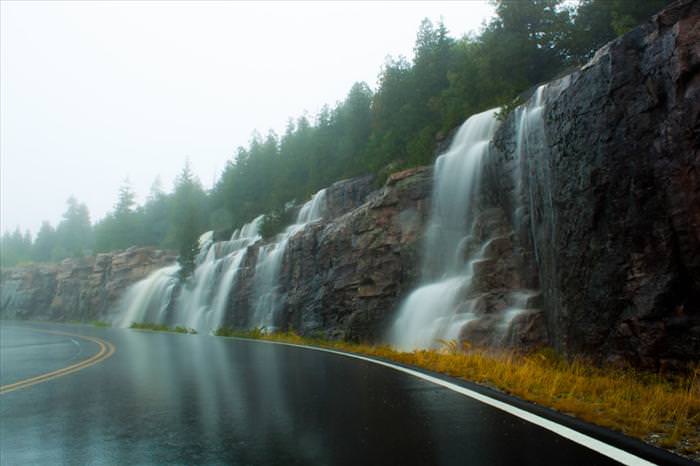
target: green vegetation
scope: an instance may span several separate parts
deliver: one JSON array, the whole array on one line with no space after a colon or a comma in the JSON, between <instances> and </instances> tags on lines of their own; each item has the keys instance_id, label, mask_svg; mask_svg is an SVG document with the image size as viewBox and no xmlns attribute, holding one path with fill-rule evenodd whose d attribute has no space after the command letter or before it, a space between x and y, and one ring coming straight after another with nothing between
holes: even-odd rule
<instances>
[{"instance_id":1,"label":"green vegetation","mask_svg":"<svg viewBox=\"0 0 700 466\"><path fill-rule=\"evenodd\" d=\"M35 261L40 262L58 261L68 257L81 257L91 252L93 245L93 232L87 207L83 204L78 202L73 196L67 200L67 209L61 221L55 229L47 222L43 222L34 242L28 230L23 235L18 227L13 233L5 232L0 243L0 265L8 266Z\"/></svg>"},{"instance_id":2,"label":"green vegetation","mask_svg":"<svg viewBox=\"0 0 700 466\"><path fill-rule=\"evenodd\" d=\"M97 320L92 320L88 322L81 321L77 320L71 320L64 322L67 324L91 325L95 327L104 328L109 328L113 325L109 322L108 322Z\"/></svg>"},{"instance_id":3,"label":"green vegetation","mask_svg":"<svg viewBox=\"0 0 700 466\"><path fill-rule=\"evenodd\" d=\"M221 327L214 332L214 336L233 337L259 339L265 337L266 333L264 328L244 329L237 329L229 327Z\"/></svg>"},{"instance_id":4,"label":"green vegetation","mask_svg":"<svg viewBox=\"0 0 700 466\"><path fill-rule=\"evenodd\" d=\"M163 324L149 323L141 323L133 322L129 328L133 329L154 331L187 334L197 334L196 330L180 326L172 327Z\"/></svg>"},{"instance_id":5,"label":"green vegetation","mask_svg":"<svg viewBox=\"0 0 700 466\"><path fill-rule=\"evenodd\" d=\"M294 221L293 211L291 209L277 208L264 216L260 228L260 234L265 239L271 238L284 231L284 229Z\"/></svg>"},{"instance_id":6,"label":"green vegetation","mask_svg":"<svg viewBox=\"0 0 700 466\"><path fill-rule=\"evenodd\" d=\"M453 341L442 341L442 349L401 352L389 347L303 337L293 332L266 334L263 329L245 330L222 328L215 335L257 339L322 347L387 359L460 378L488 386L556 410L687 455L697 455L700 451L700 366L687 376L668 376L612 367L602 367L582 358L569 360L548 349L525 354L511 351L492 351L459 345Z\"/></svg>"},{"instance_id":7,"label":"green vegetation","mask_svg":"<svg viewBox=\"0 0 700 466\"><path fill-rule=\"evenodd\" d=\"M108 328L112 326L112 324L111 323L97 320L92 320L91 322L90 320L90 325L101 328Z\"/></svg>"},{"instance_id":8,"label":"green vegetation","mask_svg":"<svg viewBox=\"0 0 700 466\"><path fill-rule=\"evenodd\" d=\"M432 163L436 138L442 137L472 114L497 106L504 106L501 117L507 115L524 92L568 69L587 61L598 47L648 18L668 2L664 0L582 0L574 3L560 0L496 1L496 15L479 34L454 39L443 25L424 20L418 29L412 61L402 57L388 58L380 72L376 90L363 83L354 84L343 101L323 108L314 118L306 115L290 120L283 136L270 132L264 137L256 132L247 147L239 147L210 192L205 192L187 163L170 193L165 193L156 179L150 195L142 206L135 205L133 191L125 181L112 212L91 227L87 208L71 197L62 222L55 229L45 222L33 242L29 232L6 232L2 238L2 266L9 266L32 261L57 261L67 257L78 257L94 252L122 249L134 245L153 245L179 251L184 276L191 272L199 235L208 229L231 231L263 213L269 214L262 229L267 237L279 232L289 220L282 214L288 201L304 202L312 193L338 180L361 174L374 173L384 180L391 170Z\"/></svg>"}]
</instances>

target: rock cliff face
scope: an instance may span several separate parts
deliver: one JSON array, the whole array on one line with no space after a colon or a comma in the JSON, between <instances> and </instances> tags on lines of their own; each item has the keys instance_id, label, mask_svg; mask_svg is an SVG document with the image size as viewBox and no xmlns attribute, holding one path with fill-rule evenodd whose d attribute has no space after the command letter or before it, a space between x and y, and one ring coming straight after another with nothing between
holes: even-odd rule
<instances>
[{"instance_id":1,"label":"rock cliff face","mask_svg":"<svg viewBox=\"0 0 700 466\"><path fill-rule=\"evenodd\" d=\"M700 1L677 2L654 19L601 49L591 62L573 74L538 89L525 106L512 112L500 125L486 158L476 202L468 208L475 221L464 254L481 244L483 254L475 265L472 286L464 299L477 302L469 308L479 317L463 326L459 337L480 344L523 346L546 343L570 354L585 354L650 367L682 365L700 359ZM283 304L276 326L336 338L382 340L402 300L417 283L423 254L424 233L430 210L433 177L431 168L419 168L393 174L382 188L373 192L372 176L343 181L328 188L325 218L302 229L287 242L277 285ZM55 265L2 271L2 308L5 315L53 319L91 319L105 315L126 286L175 258L151 249L131 249L127 252ZM249 246L228 301L224 324L241 327L250 325L256 262L262 242ZM520 310L502 334L503 318L512 304L515 289L532 291L518 296Z\"/></svg>"},{"instance_id":2,"label":"rock cliff face","mask_svg":"<svg viewBox=\"0 0 700 466\"><path fill-rule=\"evenodd\" d=\"M648 366L666 362L699 360L700 347L700 1L676 3L653 20L602 48L588 65L550 87L544 110L544 136L523 160L517 157L517 114L512 114L499 130L490 162L489 195L499 204L507 207L518 182L522 183L529 210L515 229L529 229L545 306L548 342L570 353L602 354Z\"/></svg>"},{"instance_id":3,"label":"rock cliff face","mask_svg":"<svg viewBox=\"0 0 700 466\"><path fill-rule=\"evenodd\" d=\"M432 169L424 167L404 171L391 176L384 187L373 192L373 177L365 177L339 182L328 188L326 195L327 205L324 220L309 225L290 239L286 248L280 272L279 283L281 298L285 303L276 323L278 327L295 329L305 333L317 333L340 338L378 338L398 300L413 284L419 262L419 245L428 211L432 180ZM250 324L255 269L260 242L249 248L237 285L230 296L226 324L237 327L244 327Z\"/></svg>"},{"instance_id":4,"label":"rock cliff face","mask_svg":"<svg viewBox=\"0 0 700 466\"><path fill-rule=\"evenodd\" d=\"M506 307L505 290L522 287L541 290L541 294L528 297L528 312L518 316L504 342L517 345L543 342L566 352L597 355L612 360L622 359L644 366L680 364L700 358L700 2L685 1L674 5L645 25L605 46L587 66L548 86L532 97L527 107L542 106L540 135L531 134L525 151L523 139L523 112L512 112L497 132L487 162L477 213L476 237L495 238L486 260L480 262L474 291L484 298L484 318L463 328L462 338L491 344L496 324L488 315ZM286 293L285 323L302 331L318 330L346 338L377 338L416 279L422 235L429 207L430 181L429 171L397 174L382 192L355 211L324 224L315 225L290 241L280 282Z\"/></svg>"},{"instance_id":5,"label":"rock cliff face","mask_svg":"<svg viewBox=\"0 0 700 466\"><path fill-rule=\"evenodd\" d=\"M423 168L409 170L392 175L382 190L374 194L368 202L347 214L326 223L313 224L291 239L287 247L280 283L286 294L287 304L281 324L307 332L323 332L327 336L351 339L373 339L381 337L387 322L399 299L414 285L420 260L420 242L430 205L432 173L430 169Z\"/></svg>"},{"instance_id":6,"label":"rock cliff face","mask_svg":"<svg viewBox=\"0 0 700 466\"><path fill-rule=\"evenodd\" d=\"M146 277L150 272L174 261L175 257L171 254L151 248L131 248L122 252L108 253L82 259L67 259L59 264L44 264L32 266L3 269L0 273L0 315L4 318L19 318L55 320L80 320L84 321L103 318L128 286Z\"/></svg>"}]
</instances>

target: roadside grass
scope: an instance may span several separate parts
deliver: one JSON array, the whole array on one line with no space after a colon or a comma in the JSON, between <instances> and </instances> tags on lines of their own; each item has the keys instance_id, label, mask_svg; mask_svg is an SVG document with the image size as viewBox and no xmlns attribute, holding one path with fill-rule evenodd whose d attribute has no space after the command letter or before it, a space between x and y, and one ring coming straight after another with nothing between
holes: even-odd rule
<instances>
[{"instance_id":1,"label":"roadside grass","mask_svg":"<svg viewBox=\"0 0 700 466\"><path fill-rule=\"evenodd\" d=\"M129 328L133 329L153 331L166 332L186 334L195 334L198 332L196 330L180 326L170 327L166 325L153 323L144 322L144 323L133 322Z\"/></svg>"},{"instance_id":2,"label":"roadside grass","mask_svg":"<svg viewBox=\"0 0 700 466\"><path fill-rule=\"evenodd\" d=\"M97 320L94 320L90 322L90 324L96 327L103 328L108 328L112 326L112 324L111 323Z\"/></svg>"},{"instance_id":3,"label":"roadside grass","mask_svg":"<svg viewBox=\"0 0 700 466\"><path fill-rule=\"evenodd\" d=\"M266 333L264 329L243 330L221 328L216 331L217 336L248 338L316 346L383 358L475 382L601 426L609 428L694 459L700 459L700 365L687 375L666 375L599 365L583 358L566 359L549 348L525 354L512 351L498 351L462 346L454 341L441 341L442 348L407 352L398 351L388 346L363 344L303 337L293 332Z\"/></svg>"},{"instance_id":4,"label":"roadside grass","mask_svg":"<svg viewBox=\"0 0 700 466\"><path fill-rule=\"evenodd\" d=\"M270 335L266 335L264 328L257 328L249 330L240 330L228 327L221 327L216 330L214 334L215 336L232 337L246 338L257 339L269 339ZM290 333L286 335L296 335L291 333Z\"/></svg>"},{"instance_id":5,"label":"roadside grass","mask_svg":"<svg viewBox=\"0 0 700 466\"><path fill-rule=\"evenodd\" d=\"M97 320L92 320L87 322L83 321L75 320L69 320L64 323L69 324L90 325L101 328L108 328L112 327L112 323L103 321Z\"/></svg>"}]
</instances>

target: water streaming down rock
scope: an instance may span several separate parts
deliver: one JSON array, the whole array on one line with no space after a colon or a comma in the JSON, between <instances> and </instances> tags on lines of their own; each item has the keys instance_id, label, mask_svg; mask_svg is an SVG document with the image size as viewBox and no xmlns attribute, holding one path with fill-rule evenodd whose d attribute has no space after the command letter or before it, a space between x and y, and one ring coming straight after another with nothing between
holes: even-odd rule
<instances>
[{"instance_id":1,"label":"water streaming down rock","mask_svg":"<svg viewBox=\"0 0 700 466\"><path fill-rule=\"evenodd\" d=\"M229 241L213 242L213 232L205 232L199 239L199 252L195 260L196 266L193 276L181 288L177 297L173 303L174 292L179 283L179 264L157 270L148 277L135 285L127 292L121 305L122 310L115 323L126 328L134 322L145 322L185 326L201 332L212 332L222 325L224 321L226 306L249 246L260 239L259 230L263 217L260 216L234 232Z\"/></svg>"},{"instance_id":2,"label":"water streaming down rock","mask_svg":"<svg viewBox=\"0 0 700 466\"><path fill-rule=\"evenodd\" d=\"M195 261L196 266L192 277L179 287L179 292L173 303L174 291L178 285L179 266L175 265L161 269L132 287L123 300L121 313L116 323L121 326L128 326L135 322L149 322L183 326L194 329L201 333L211 333L224 324L227 306L250 246L261 239L259 232L264 216L260 216L233 233L229 241L215 242L211 231L203 234L199 239L199 251ZM270 243L261 245L257 251L257 259L253 283L252 312L248 320L251 327L263 327L274 330L275 317L281 304L279 289L279 273L287 243L292 236L303 229L305 225L323 218L326 206L326 190L321 190L302 206L293 225L289 226Z\"/></svg>"},{"instance_id":3,"label":"water streaming down rock","mask_svg":"<svg viewBox=\"0 0 700 466\"><path fill-rule=\"evenodd\" d=\"M249 246L260 239L259 229L264 216L260 216L233 233L229 241L213 242L213 234L209 232L204 234L200 239L200 251L197 258L197 265L193 276L183 289L177 301L175 321L184 326L195 329L200 332L213 332L223 324L229 296L234 285Z\"/></svg>"},{"instance_id":4,"label":"water streaming down rock","mask_svg":"<svg viewBox=\"0 0 700 466\"><path fill-rule=\"evenodd\" d=\"M529 227L533 238L535 236L535 222L526 222L523 217L525 210L534 216L534 175L529 168L528 159L528 154L533 152L533 148L542 148L544 136L544 121L543 117L544 105L544 97L546 86L542 85L538 87L534 95L526 105L519 106L515 111L516 131L516 149L517 164L515 172L515 188L513 192L516 198L512 204L516 206L514 219L516 226ZM536 261L538 257L537 244L532 244Z\"/></svg>"},{"instance_id":5,"label":"water streaming down rock","mask_svg":"<svg viewBox=\"0 0 700 466\"><path fill-rule=\"evenodd\" d=\"M179 265L175 264L157 270L144 279L131 286L127 291L118 305L122 310L114 321L115 326L128 327L133 323L152 322L165 322L166 314L172 298L173 293L178 282Z\"/></svg>"},{"instance_id":6,"label":"water streaming down rock","mask_svg":"<svg viewBox=\"0 0 700 466\"><path fill-rule=\"evenodd\" d=\"M267 331L274 331L277 327L278 312L282 304L282 297L279 291L279 274L287 244L291 237L302 230L307 224L321 219L326 209L326 190L323 189L314 194L313 198L302 206L297 216L295 224L289 226L275 238L274 242L265 245L259 248L254 281L254 291L252 308L253 312L247 325L252 328L263 328Z\"/></svg>"},{"instance_id":7,"label":"water streaming down rock","mask_svg":"<svg viewBox=\"0 0 700 466\"><path fill-rule=\"evenodd\" d=\"M547 85L539 86L527 103L515 109L511 119L515 134L513 188L509 203L512 209L510 214L491 200L481 189L482 167L497 125L493 110L471 117L460 129L447 152L439 157L435 164L432 211L426 232L426 244L422 275L424 285L413 291L404 302L389 332L389 339L392 344L404 349L434 346L439 339L466 339L481 345L516 345L519 331L526 340L539 331L540 297L537 280L526 276L532 269L525 252L531 244L535 265L541 262L537 248L532 241L545 228L549 237L554 236L552 177L544 119L547 102L557 97L570 83L570 78L566 77ZM535 209L535 199L544 199L545 213Z\"/></svg>"},{"instance_id":8,"label":"water streaming down rock","mask_svg":"<svg viewBox=\"0 0 700 466\"><path fill-rule=\"evenodd\" d=\"M319 220L324 216L327 204L326 195L326 189L322 189L313 195L311 200L304 204L297 215L296 224L302 227L308 223Z\"/></svg>"},{"instance_id":9,"label":"water streaming down rock","mask_svg":"<svg viewBox=\"0 0 700 466\"><path fill-rule=\"evenodd\" d=\"M516 163L512 205L514 209L513 216L513 229L521 243L529 245L533 255L532 261L540 271L543 267L556 274L557 266L556 262L551 260L545 265L537 238L543 236L547 238L550 245L555 243L556 210L554 204L554 193L553 164L546 132L545 112L548 104L556 100L559 96L571 83L571 76L566 76L560 79L537 87L532 97L524 104L514 110L515 157ZM537 290L514 290L510 293L509 306L501 315L496 332L499 336L496 340L500 344L517 346L517 327L539 311L533 307L541 307L541 295ZM559 292L554 289L549 291L556 296Z\"/></svg>"},{"instance_id":10,"label":"water streaming down rock","mask_svg":"<svg viewBox=\"0 0 700 466\"><path fill-rule=\"evenodd\" d=\"M479 254L469 258L465 267L465 257L474 219L471 210L478 190L483 158L488 151L489 143L497 127L496 108L470 117L460 128L448 150L437 159L435 166L432 209L427 231L422 274L424 285L412 292L400 308L397 318L389 332L389 339L392 344L405 349L432 346L437 339L456 337L461 327L474 318L469 302L458 306L471 281L474 262L479 260Z\"/></svg>"},{"instance_id":11,"label":"water streaming down rock","mask_svg":"<svg viewBox=\"0 0 700 466\"><path fill-rule=\"evenodd\" d=\"M548 236L552 237L554 233L554 220L551 214L548 218L548 225L544 225L544 220L537 215L536 203L535 199L539 197L543 199L547 210L550 214L555 211L554 206L554 197L550 161L546 156L548 149L546 140L544 115L546 102L554 99L565 89L570 85L571 76L566 76L558 80L538 87L527 103L515 109L515 137L516 141L515 154L517 165L514 173L515 179L514 199L513 203L515 207L514 218L515 228L528 228L532 239L537 237L537 228L548 228ZM540 259L537 243L533 241L532 246L536 261ZM524 218L524 212L529 212L530 219Z\"/></svg>"}]
</instances>

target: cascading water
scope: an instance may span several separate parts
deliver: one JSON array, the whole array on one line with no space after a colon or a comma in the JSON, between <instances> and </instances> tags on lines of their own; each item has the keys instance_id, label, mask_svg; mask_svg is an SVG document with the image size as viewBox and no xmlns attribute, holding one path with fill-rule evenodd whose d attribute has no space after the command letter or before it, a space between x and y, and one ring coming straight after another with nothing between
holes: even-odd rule
<instances>
[{"instance_id":1,"label":"cascading water","mask_svg":"<svg viewBox=\"0 0 700 466\"><path fill-rule=\"evenodd\" d=\"M322 189L313 195L311 200L305 203L301 208L299 212L295 223L301 226L321 219L326 211L326 189Z\"/></svg>"},{"instance_id":2,"label":"cascading water","mask_svg":"<svg viewBox=\"0 0 700 466\"><path fill-rule=\"evenodd\" d=\"M514 174L515 178L514 221L516 230L520 231L520 237L529 236L531 243L535 261L540 269L548 270L549 276L557 276L557 264L553 261L544 261L539 246L541 242L556 244L555 232L554 185L551 166L552 159L548 156L549 152L545 127L545 111L547 103L555 101L571 84L571 75L538 87L526 104L518 107L515 111L515 127L516 145L515 152L517 164ZM513 317L525 312L524 305L516 299L502 326L507 333ZM551 291L555 296L553 301L557 302L556 296L558 288L554 287ZM534 207L539 204L545 207L539 210ZM523 214L527 211L529 215L526 219ZM531 290L524 293L532 295Z\"/></svg>"},{"instance_id":3,"label":"cascading water","mask_svg":"<svg viewBox=\"0 0 700 466\"><path fill-rule=\"evenodd\" d=\"M523 225L522 213L527 209L534 216L534 195L533 190L536 185L534 178L533 169L528 162L528 155L544 145L544 121L543 116L545 100L545 92L548 86L542 85L537 88L533 96L526 105L519 106L515 111L516 129L516 155L518 163L515 173L515 188L514 194L518 197L513 204L520 207L516 209L515 221L516 225ZM536 221L529 221L532 237L536 238ZM539 256L536 242L532 243L536 261ZM550 196L549 203L553 202ZM524 191L527 186L527 192Z\"/></svg>"},{"instance_id":4,"label":"cascading water","mask_svg":"<svg viewBox=\"0 0 700 466\"><path fill-rule=\"evenodd\" d=\"M132 286L125 296L122 306L123 310L115 323L126 328L134 322L171 323L195 329L200 332L211 332L223 324L226 305L249 246L260 239L259 228L264 216L259 216L250 223L235 231L229 241L213 242L213 232L204 233L199 240L199 252L195 260L196 268L193 276L180 292L175 303L172 303L173 292L179 280L178 273L180 269L179 264L157 270L145 279ZM174 309L171 316L167 312L172 304Z\"/></svg>"},{"instance_id":5,"label":"cascading water","mask_svg":"<svg viewBox=\"0 0 700 466\"><path fill-rule=\"evenodd\" d=\"M426 236L426 245L422 275L425 284L412 292L400 308L397 318L389 332L390 343L402 349L411 349L431 346L439 339L455 338L463 325L474 318L467 301L466 309L459 305L461 298L471 281L474 263L480 259L480 252L470 257L465 267L464 246L468 241L474 221L471 210L478 190L483 158L488 151L489 143L497 127L496 108L469 118L460 128L448 150L437 159L435 166L432 210Z\"/></svg>"},{"instance_id":6,"label":"cascading water","mask_svg":"<svg viewBox=\"0 0 700 466\"><path fill-rule=\"evenodd\" d=\"M537 266L555 270L556 263L544 264L537 246L537 237L554 241L556 220L553 216L553 184L547 146L544 116L547 102L554 101L568 86L571 78L565 77L552 83L538 87L526 104L515 109L513 119L516 140L514 177L515 185L512 202L513 211L506 222L489 233L492 238L484 238L484 228L474 229L475 213L489 214L477 204L484 201L478 196L482 162L496 128L495 111L491 110L471 117L463 124L447 152L438 158L435 164L432 212L426 232L426 244L422 275L423 285L412 292L402 305L388 335L390 343L402 349L410 349L434 346L437 341L472 337L484 344L508 344L513 336L515 321L540 311L535 308L539 291L522 287L537 286L536 280L523 280L508 270L497 268L518 252L510 249L531 243ZM544 206L544 212L536 211L535 204ZM489 251L492 241L502 244ZM511 261L511 270L517 266Z\"/></svg>"},{"instance_id":7,"label":"cascading water","mask_svg":"<svg viewBox=\"0 0 700 466\"><path fill-rule=\"evenodd\" d=\"M275 330L277 315L282 303L279 291L279 273L288 241L295 234L300 231L308 224L321 219L324 215L326 204L326 190L322 189L315 194L312 199L302 206L297 216L295 224L287 227L283 233L279 234L274 242L263 246L259 249L254 281L254 294L253 313L249 322L249 327L256 328L263 328L267 331Z\"/></svg>"},{"instance_id":8,"label":"cascading water","mask_svg":"<svg viewBox=\"0 0 700 466\"><path fill-rule=\"evenodd\" d=\"M196 267L193 276L182 287L173 304L173 295L178 283L179 266L175 265L158 270L134 286L128 291L122 304L122 311L115 323L126 328L134 322L166 323L195 329L199 332L213 332L224 323L227 306L250 245L261 239L259 231L264 216L260 216L234 233L229 241L214 242L212 232L204 233L199 240L199 252L195 260ZM296 222L276 237L274 242L260 246L258 250L251 303L252 315L248 318L250 327L263 327L269 330L274 329L275 319L281 304L279 289L279 272L289 239L308 224L321 219L325 212L326 200L326 190L321 190L302 206L296 218Z\"/></svg>"},{"instance_id":9,"label":"cascading water","mask_svg":"<svg viewBox=\"0 0 700 466\"><path fill-rule=\"evenodd\" d=\"M123 309L114 322L115 326L122 327L129 327L132 323L151 322L163 322L175 288L179 279L178 274L180 266L177 264L159 269L152 273L146 278L130 287L122 299L120 305Z\"/></svg>"},{"instance_id":10,"label":"cascading water","mask_svg":"<svg viewBox=\"0 0 700 466\"><path fill-rule=\"evenodd\" d=\"M259 229L264 216L260 216L233 233L230 240L216 243L212 241L210 232L204 234L200 240L200 251L198 255L196 268L190 283L184 288L178 299L176 310L176 321L201 332L213 332L223 324L225 311L229 296L244 258L247 252L247 247L260 239Z\"/></svg>"}]
</instances>

